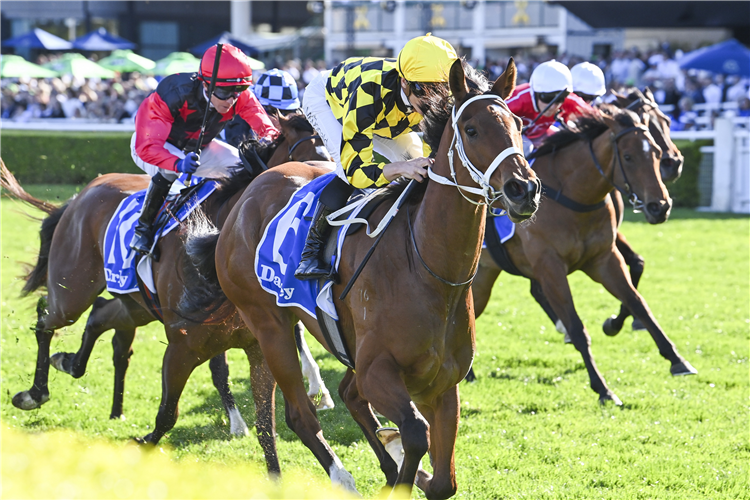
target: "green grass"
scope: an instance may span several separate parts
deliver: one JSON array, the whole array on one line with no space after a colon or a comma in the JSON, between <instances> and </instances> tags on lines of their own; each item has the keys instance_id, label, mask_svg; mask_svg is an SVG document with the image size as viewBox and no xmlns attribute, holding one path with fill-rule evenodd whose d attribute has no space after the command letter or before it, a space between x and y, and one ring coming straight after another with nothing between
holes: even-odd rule
<instances>
[{"instance_id":1,"label":"green grass","mask_svg":"<svg viewBox=\"0 0 750 500\"><path fill-rule=\"evenodd\" d=\"M617 301L579 272L570 279L579 314L592 337L592 348L599 368L614 392L625 402L624 408L599 407L578 353L562 339L529 294L526 280L502 274L486 312L477 322L476 383L460 386L462 417L456 449L458 498L631 499L748 499L750 459L748 396L748 345L750 322L750 218L676 210L668 223L652 228L639 216L627 215L623 230L634 248L646 258L646 269L640 288L655 316L679 350L700 372L697 376L673 378L647 332L630 332L630 320L621 334L611 339L600 332L603 320L618 309ZM160 362L166 337L157 322L139 330L126 383L125 420L109 421L112 387L110 332L101 336L85 376L77 380L55 371L50 372L51 400L39 410L24 413L10 405L12 394L30 388L37 350L33 332L35 298L19 299L21 261L33 262L38 250L38 224L15 213L17 203L2 200L2 352L0 414L5 426L27 431L71 430L86 438L99 438L119 442L150 432L160 399ZM197 369L184 391L178 425L161 442L165 452L179 463L195 461L236 466L249 462L263 468L262 452L255 438L232 439L206 364ZM367 498L377 495L385 482L372 452L336 394L337 409L319 414L324 434ZM279 454L287 480L301 472L325 482L325 471L283 422L283 401L278 393ZM247 362L242 351L230 352L232 387L247 423L254 421ZM308 337L329 389L334 393L344 369ZM60 331L51 352L78 350L84 319ZM31 193L64 200L75 188L34 187Z\"/></svg>"}]
</instances>

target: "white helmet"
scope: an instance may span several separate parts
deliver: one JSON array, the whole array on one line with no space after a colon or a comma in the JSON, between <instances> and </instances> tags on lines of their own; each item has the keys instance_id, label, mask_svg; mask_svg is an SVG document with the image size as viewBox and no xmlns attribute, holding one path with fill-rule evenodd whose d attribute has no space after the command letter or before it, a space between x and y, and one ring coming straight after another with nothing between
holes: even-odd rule
<instances>
[{"instance_id":1,"label":"white helmet","mask_svg":"<svg viewBox=\"0 0 750 500\"><path fill-rule=\"evenodd\" d=\"M572 78L570 70L563 64L555 60L551 60L538 65L533 71L530 80L530 87L534 93L541 93L558 92L564 90L572 93Z\"/></svg>"},{"instance_id":2,"label":"white helmet","mask_svg":"<svg viewBox=\"0 0 750 500\"><path fill-rule=\"evenodd\" d=\"M605 77L601 69L597 66L589 62L583 62L574 66L571 70L572 79L574 92L580 92L592 96L600 96L606 93Z\"/></svg>"}]
</instances>

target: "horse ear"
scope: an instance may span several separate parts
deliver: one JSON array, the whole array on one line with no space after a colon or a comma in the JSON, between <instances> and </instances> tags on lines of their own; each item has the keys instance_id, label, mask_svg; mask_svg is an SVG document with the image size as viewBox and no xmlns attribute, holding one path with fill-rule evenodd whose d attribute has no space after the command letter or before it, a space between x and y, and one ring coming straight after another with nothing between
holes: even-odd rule
<instances>
[{"instance_id":1,"label":"horse ear","mask_svg":"<svg viewBox=\"0 0 750 500\"><path fill-rule=\"evenodd\" d=\"M469 92L466 82L463 67L463 63L461 59L458 59L452 64L449 76L449 83L451 92L454 97L456 102L458 103L463 101Z\"/></svg>"},{"instance_id":2,"label":"horse ear","mask_svg":"<svg viewBox=\"0 0 750 500\"><path fill-rule=\"evenodd\" d=\"M491 92L505 99L510 96L515 88L517 75L516 66L512 57L511 57L505 70L495 82L492 88Z\"/></svg>"},{"instance_id":3,"label":"horse ear","mask_svg":"<svg viewBox=\"0 0 750 500\"><path fill-rule=\"evenodd\" d=\"M646 98L651 101L655 101L654 96L650 88L648 87L646 87L643 93Z\"/></svg>"},{"instance_id":4,"label":"horse ear","mask_svg":"<svg viewBox=\"0 0 750 500\"><path fill-rule=\"evenodd\" d=\"M600 115L603 121L610 129L614 130L616 127L616 121L614 116L618 111L620 109L610 104L603 104L599 106Z\"/></svg>"}]
</instances>

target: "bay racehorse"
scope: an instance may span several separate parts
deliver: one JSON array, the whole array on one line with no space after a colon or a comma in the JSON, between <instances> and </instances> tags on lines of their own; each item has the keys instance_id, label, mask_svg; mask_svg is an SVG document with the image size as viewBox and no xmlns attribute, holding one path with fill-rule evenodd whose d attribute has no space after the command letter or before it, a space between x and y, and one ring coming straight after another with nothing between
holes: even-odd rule
<instances>
[{"instance_id":1,"label":"bay racehorse","mask_svg":"<svg viewBox=\"0 0 750 500\"><path fill-rule=\"evenodd\" d=\"M333 285L333 296L345 339L352 353L355 369L348 369L338 391L377 455L389 486L397 485L409 491L414 483L430 498L448 498L457 492L454 456L459 417L458 384L471 365L474 349L474 313L470 285L480 256L487 204L504 207L516 222L529 218L537 207L541 188L521 153L521 121L510 112L503 99L514 89L516 72L513 60L493 86L461 60L453 64L449 76L452 102L433 103L425 117L425 139L436 156L429 182L423 183L392 221L375 252L344 301L337 298L373 243L362 231L349 236L344 244L338 273L342 283ZM202 260L202 275L209 278L202 289L193 290L196 301L185 295L186 310L201 310L211 303L197 299L211 293L220 303L225 293L255 337L285 397L287 424L313 453L334 482L354 484L326 440L303 385L299 365L290 358L295 349L292 327L299 318L318 341L326 345L317 321L301 309L277 307L274 297L261 288L252 265L257 247L266 227L297 189L326 172L298 163L289 163L261 175L247 190L231 213L221 233L197 238L195 246L187 245L193 259ZM396 424L400 430L404 455L400 469L376 436L379 423L372 407ZM435 475L431 476L419 468L420 458L428 451ZM371 219L377 223L388 209L381 205ZM181 346L183 363L191 354ZM452 111L452 126L447 126Z\"/></svg>"},{"instance_id":2,"label":"bay racehorse","mask_svg":"<svg viewBox=\"0 0 750 500\"><path fill-rule=\"evenodd\" d=\"M3 164L2 186L15 196L41 209L49 215L42 224L40 253L35 267L28 276L22 293L27 294L46 286L48 295L39 299L37 307L38 320L35 330L38 346L37 364L32 388L18 393L12 398L15 407L26 410L37 408L49 400L48 375L50 362L49 349L54 330L73 324L93 304L84 332L82 345L77 353L57 353L53 361L55 367L76 377L82 377L96 341L104 332L113 329L115 384L111 417L118 418L122 413L124 382L136 329L155 320L140 294L118 295L108 300L99 296L105 288L102 250L105 229L118 204L127 196L146 187L149 180L145 175L111 174L99 177L90 183L73 199L61 207L55 207L27 195ZM275 448L275 420L272 402L275 385L257 345L247 344L245 350L251 365L251 380L257 415L257 431L271 472L279 472ZM275 143L259 149L258 154L271 165L284 162L289 158L328 161L328 153L321 149L322 143L302 115L291 115L279 121L282 133ZM170 329L182 284L178 271L183 242L177 230L165 235L158 245L162 256L153 266L154 279L161 302L167 337L184 334ZM247 169L224 181L218 191L204 202L202 208L219 227L223 224L230 210L257 172L250 173ZM226 363L223 351L212 364L214 379L236 432L245 425L237 410L226 380L228 373L221 367ZM177 400L162 402L154 431L144 438L145 442L156 443L177 422ZM236 325L209 326L193 325L210 337L218 328L233 329ZM178 374L164 372L163 385L169 385L173 376L181 380L180 392L185 383ZM240 148L247 155L246 148Z\"/></svg>"},{"instance_id":3,"label":"bay racehorse","mask_svg":"<svg viewBox=\"0 0 750 500\"><path fill-rule=\"evenodd\" d=\"M555 134L534 154L533 168L545 186L545 193L549 199L542 205L533 224L517 225L515 234L505 245L511 264L504 268L494 260L488 250L483 251L473 288L477 317L483 312L499 273L512 265L518 273L532 280L532 294L552 318L557 318L559 330L566 332L583 358L593 388L602 403L610 400L621 405L619 398L610 390L595 364L590 347L590 337L575 310L566 275L581 269L594 280L600 283L643 323L658 346L660 354L670 361L672 375L696 374L695 369L681 356L656 321L643 298L634 287L615 241L618 224L609 194L614 189L621 191L643 211L648 222L655 224L666 221L671 207L671 201L659 173L660 151L646 125L636 113L611 106L603 106L601 118L594 117L578 120L578 127ZM553 201L557 193L587 210L576 211Z\"/></svg>"}]
</instances>

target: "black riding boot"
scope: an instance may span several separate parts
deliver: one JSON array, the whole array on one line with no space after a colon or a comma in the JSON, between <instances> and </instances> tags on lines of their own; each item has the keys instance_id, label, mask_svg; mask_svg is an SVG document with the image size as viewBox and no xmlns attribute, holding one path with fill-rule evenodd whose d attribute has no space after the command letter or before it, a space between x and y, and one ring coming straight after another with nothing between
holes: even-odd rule
<instances>
[{"instance_id":1,"label":"black riding boot","mask_svg":"<svg viewBox=\"0 0 750 500\"><path fill-rule=\"evenodd\" d=\"M150 253L153 237L152 225L157 214L164 202L169 192L172 182L165 178L160 174L156 174L152 179L147 190L142 211L135 229L133 239L130 245L136 252L143 253Z\"/></svg>"},{"instance_id":2,"label":"black riding boot","mask_svg":"<svg viewBox=\"0 0 750 500\"><path fill-rule=\"evenodd\" d=\"M326 277L330 275L332 270L330 264L322 260L324 248L331 232L331 228L326 217L335 211L319 201L301 257L300 263L295 272L295 278L302 280L314 280Z\"/></svg>"}]
</instances>

